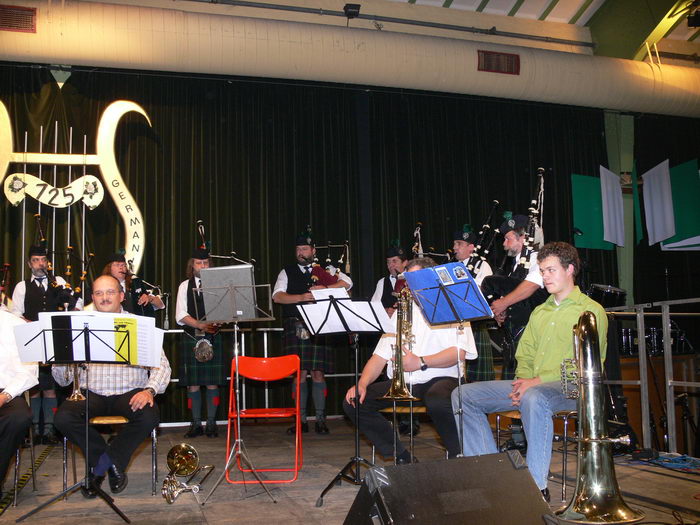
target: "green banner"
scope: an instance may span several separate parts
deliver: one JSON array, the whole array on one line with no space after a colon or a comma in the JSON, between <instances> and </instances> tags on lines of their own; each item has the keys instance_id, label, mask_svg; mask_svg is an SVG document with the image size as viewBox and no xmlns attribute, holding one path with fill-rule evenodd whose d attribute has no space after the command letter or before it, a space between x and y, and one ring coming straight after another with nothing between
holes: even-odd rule
<instances>
[{"instance_id":1,"label":"green banner","mask_svg":"<svg viewBox=\"0 0 700 525\"><path fill-rule=\"evenodd\" d=\"M614 244L603 240L604 232L600 178L583 175L571 174L573 209L573 226L581 231L583 235L575 235L575 246L579 248L586 248L610 250L614 249Z\"/></svg>"},{"instance_id":2,"label":"green banner","mask_svg":"<svg viewBox=\"0 0 700 525\"><path fill-rule=\"evenodd\" d=\"M698 160L694 159L683 164L670 168L670 174L676 234L662 243L664 247L675 249L690 249L698 246L698 243L692 241L700 236L700 207L698 203L700 199L700 176L698 170ZM689 241L676 246L669 246L683 241Z\"/></svg>"}]
</instances>

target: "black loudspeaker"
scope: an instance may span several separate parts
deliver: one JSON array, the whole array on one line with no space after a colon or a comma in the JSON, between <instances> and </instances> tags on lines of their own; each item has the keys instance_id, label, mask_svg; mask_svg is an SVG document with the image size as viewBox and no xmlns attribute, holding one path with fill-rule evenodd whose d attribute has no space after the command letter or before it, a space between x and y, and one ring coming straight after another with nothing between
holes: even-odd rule
<instances>
[{"instance_id":1,"label":"black loudspeaker","mask_svg":"<svg viewBox=\"0 0 700 525\"><path fill-rule=\"evenodd\" d=\"M444 525L449 524L492 525L541 525L546 522L543 516L552 516L550 509L533 480L519 451L504 453L387 467L374 467L368 472L357 496L344 522L345 525L408 524Z\"/></svg>"}]
</instances>

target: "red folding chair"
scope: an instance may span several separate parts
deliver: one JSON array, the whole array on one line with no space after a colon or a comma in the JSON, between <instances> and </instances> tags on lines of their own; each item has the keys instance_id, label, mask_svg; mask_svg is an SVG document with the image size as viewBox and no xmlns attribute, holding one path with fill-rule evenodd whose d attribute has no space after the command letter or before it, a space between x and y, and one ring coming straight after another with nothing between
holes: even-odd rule
<instances>
[{"instance_id":1,"label":"red folding chair","mask_svg":"<svg viewBox=\"0 0 700 525\"><path fill-rule=\"evenodd\" d=\"M234 443L238 438L236 418L295 418L295 457L294 466L289 468L261 468L257 463L253 465L256 472L288 472L293 473L293 477L284 479L262 480L263 483L289 483L295 481L302 466L302 443L299 395L295 395L295 406L286 408L259 408L236 410L235 373L236 362L234 358L231 368L226 458L230 455L232 444L232 433ZM300 359L296 354L278 357L266 358L259 358L242 356L238 358L240 376L249 379L260 381L275 381L283 379L291 375L295 375L296 393L300 388ZM235 484L252 484L257 483L257 479L241 480L231 480L229 470L226 474L227 482ZM242 472L251 472L251 470L243 467L239 458L237 462L238 469Z\"/></svg>"}]
</instances>

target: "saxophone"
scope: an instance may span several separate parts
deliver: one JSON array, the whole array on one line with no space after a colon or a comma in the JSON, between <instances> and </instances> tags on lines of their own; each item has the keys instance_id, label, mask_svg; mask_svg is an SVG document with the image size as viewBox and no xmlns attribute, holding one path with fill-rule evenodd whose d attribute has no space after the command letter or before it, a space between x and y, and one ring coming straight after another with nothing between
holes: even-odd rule
<instances>
[{"instance_id":1,"label":"saxophone","mask_svg":"<svg viewBox=\"0 0 700 525\"><path fill-rule=\"evenodd\" d=\"M413 396L406 385L404 376L403 359L403 345L406 344L410 351L414 341L414 337L412 333L412 307L413 299L409 288L405 285L398 294L396 317L397 315L396 341L392 348L394 358L393 361L393 375L390 387L386 394L378 399L397 401L417 401L418 399Z\"/></svg>"}]
</instances>

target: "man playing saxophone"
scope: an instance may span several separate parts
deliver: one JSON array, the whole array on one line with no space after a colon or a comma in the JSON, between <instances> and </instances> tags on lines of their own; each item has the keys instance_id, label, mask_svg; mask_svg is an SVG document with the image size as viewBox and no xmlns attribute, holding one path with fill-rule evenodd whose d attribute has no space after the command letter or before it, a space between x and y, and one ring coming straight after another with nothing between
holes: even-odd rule
<instances>
[{"instance_id":1,"label":"man playing saxophone","mask_svg":"<svg viewBox=\"0 0 700 525\"><path fill-rule=\"evenodd\" d=\"M576 400L565 398L560 385L560 366L564 359L573 357L573 344L572 329L584 311L591 311L597 319L601 357L604 362L607 339L607 316L602 306L582 293L575 284L575 277L581 266L576 248L564 242L552 242L543 246L537 255L539 270L550 297L533 311L516 350L517 367L514 380L488 381L463 385L452 393L452 406L458 411L461 389L461 401L465 456L483 455L498 452L487 417L491 413L519 409L528 444L527 463L531 474L545 500L549 501L547 478L552 449L553 429L552 414L560 410L576 410Z\"/></svg>"},{"instance_id":2,"label":"man playing saxophone","mask_svg":"<svg viewBox=\"0 0 700 525\"><path fill-rule=\"evenodd\" d=\"M459 349L460 359L473 359L477 356L474 339L468 322L461 331L451 324L432 328L425 320L419 307L411 301L412 331L415 342L403 341L404 354L402 359L406 383L412 387L412 394L424 403L450 457L454 457L460 453L459 439L450 401L450 395L458 384L457 345ZM393 406L390 399L378 399L387 393L391 385L394 369L392 347L402 327L397 326L396 334L384 334L364 368L358 383L358 393L352 386L347 392L344 403L344 411L356 425L354 403L359 402L360 428L382 456L389 457L393 455L394 445L394 432L388 420L380 413L380 409ZM418 258L408 262L406 271L410 272L433 266L435 262L429 258ZM412 463L410 454L397 438L396 460L398 464ZM386 364L390 380L375 382ZM391 321L395 323L399 316L394 314Z\"/></svg>"}]
</instances>

